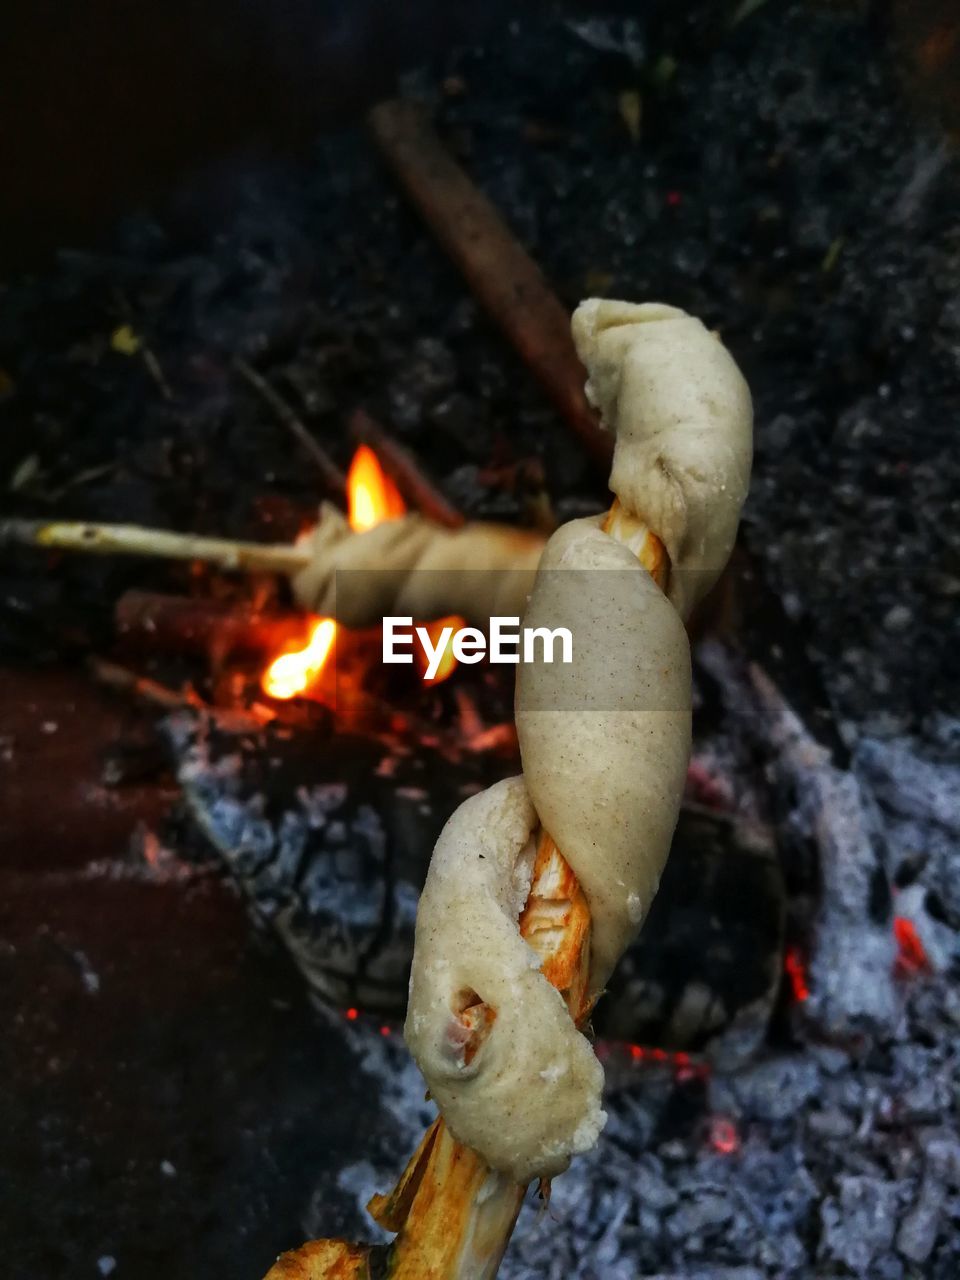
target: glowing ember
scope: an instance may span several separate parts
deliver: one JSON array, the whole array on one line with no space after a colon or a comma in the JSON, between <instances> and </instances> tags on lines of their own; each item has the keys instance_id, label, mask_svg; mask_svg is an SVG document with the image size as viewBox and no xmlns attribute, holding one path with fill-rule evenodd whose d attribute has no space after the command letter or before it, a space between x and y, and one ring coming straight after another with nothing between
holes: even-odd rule
<instances>
[{"instance_id":1,"label":"glowing ember","mask_svg":"<svg viewBox=\"0 0 960 1280\"><path fill-rule=\"evenodd\" d=\"M391 479L385 474L375 453L367 445L361 445L354 454L347 477L348 515L350 527L356 532L364 532L383 522L395 519L405 514L406 507L402 497Z\"/></svg>"},{"instance_id":2,"label":"glowing ember","mask_svg":"<svg viewBox=\"0 0 960 1280\"><path fill-rule=\"evenodd\" d=\"M429 637L431 646L435 648L441 641L444 628L451 628L451 633L448 638L434 676L430 678L425 677L426 683L435 685L447 679L453 672L458 664L452 649L452 634L466 626L466 620L458 615L450 615L426 624L425 628ZM428 668L427 652L421 647L418 654L421 669L424 673Z\"/></svg>"},{"instance_id":3,"label":"glowing ember","mask_svg":"<svg viewBox=\"0 0 960 1280\"><path fill-rule=\"evenodd\" d=\"M351 1007L346 1010L346 1018L351 1021L356 1021L359 1015L358 1011L355 1007Z\"/></svg>"},{"instance_id":4,"label":"glowing ember","mask_svg":"<svg viewBox=\"0 0 960 1280\"><path fill-rule=\"evenodd\" d=\"M705 1063L694 1062L690 1054L683 1051L670 1051L657 1047L649 1047L631 1043L628 1048L631 1059L634 1063L668 1065L674 1072L679 1083L699 1079L705 1079L709 1074L709 1069Z\"/></svg>"},{"instance_id":5,"label":"glowing ember","mask_svg":"<svg viewBox=\"0 0 960 1280\"><path fill-rule=\"evenodd\" d=\"M795 1002L804 1002L809 998L810 992L807 980L806 966L800 949L796 946L792 946L787 949L784 959L784 968L790 983Z\"/></svg>"},{"instance_id":6,"label":"glowing ember","mask_svg":"<svg viewBox=\"0 0 960 1280\"><path fill-rule=\"evenodd\" d=\"M305 691L320 675L330 654L336 634L336 624L331 618L319 619L313 627L306 645L301 649L283 654L270 663L262 677L262 688L267 695L275 699L284 700L292 698Z\"/></svg>"},{"instance_id":7,"label":"glowing ember","mask_svg":"<svg viewBox=\"0 0 960 1280\"><path fill-rule=\"evenodd\" d=\"M910 977L931 971L930 961L912 921L905 917L894 917L893 925L895 937L898 945L898 954L894 971L901 976Z\"/></svg>"},{"instance_id":8,"label":"glowing ember","mask_svg":"<svg viewBox=\"0 0 960 1280\"><path fill-rule=\"evenodd\" d=\"M710 1119L709 1130L709 1142L711 1147L720 1154L727 1155L733 1154L739 1150L740 1144L740 1137L735 1124L727 1117L715 1116Z\"/></svg>"}]
</instances>

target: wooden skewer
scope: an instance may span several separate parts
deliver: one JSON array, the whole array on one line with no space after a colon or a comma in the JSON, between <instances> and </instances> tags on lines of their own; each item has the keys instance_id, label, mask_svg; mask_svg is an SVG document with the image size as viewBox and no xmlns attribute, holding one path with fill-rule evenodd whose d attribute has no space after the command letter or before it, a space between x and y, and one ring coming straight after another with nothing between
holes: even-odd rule
<instances>
[{"instance_id":1,"label":"wooden skewer","mask_svg":"<svg viewBox=\"0 0 960 1280\"><path fill-rule=\"evenodd\" d=\"M175 532L136 525L61 521L51 522L10 519L0 521L0 547L17 544L52 550L57 549L107 555L135 555L185 560L202 560L229 570L294 574L309 565L312 557L310 550L289 544L264 544Z\"/></svg>"},{"instance_id":2,"label":"wooden skewer","mask_svg":"<svg viewBox=\"0 0 960 1280\"><path fill-rule=\"evenodd\" d=\"M392 1193L373 1197L368 1207L376 1222L397 1234L375 1274L395 1280L491 1280L496 1276L527 1190L487 1166L476 1153L456 1141L439 1117L426 1133ZM562 994L573 1019L581 1026L591 1011L587 997L591 924L588 904L573 872L548 832L540 834L529 895L519 922L520 933L540 957L543 974ZM374 1250L361 1251L344 1241L317 1241L282 1256L264 1280L339 1280L343 1277L371 1280ZM670 562L662 542L640 521L624 512L617 501L606 518L604 530L631 548L662 590L666 585ZM477 1051L496 1014L481 1003L468 1008L459 1015L473 1035L466 1052Z\"/></svg>"}]
</instances>

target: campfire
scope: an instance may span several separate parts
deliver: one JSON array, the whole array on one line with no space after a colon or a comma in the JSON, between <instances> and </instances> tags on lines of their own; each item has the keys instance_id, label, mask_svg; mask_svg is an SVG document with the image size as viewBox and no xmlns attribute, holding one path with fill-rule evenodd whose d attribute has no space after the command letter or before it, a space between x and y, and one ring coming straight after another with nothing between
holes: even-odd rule
<instances>
[{"instance_id":1,"label":"campfire","mask_svg":"<svg viewBox=\"0 0 960 1280\"><path fill-rule=\"evenodd\" d=\"M851 7L701 6L680 25L651 16L525 15L507 35L480 36L277 174L240 161L249 189L205 231L137 214L99 249L69 243L50 267L2 281L0 412L9 454L0 527L0 800L6 832L0 943L12 1051L10 1180L19 1208L8 1248L13 1275L228 1273L239 1276L668 1277L672 1280L907 1280L956 1274L960 1180L956 985L960 932L958 733L949 645L958 585L951 515L958 470L949 438L956 358L955 147L929 111L952 110L953 17L898 5L869 24ZM581 522L651 587L645 610L672 609L689 642L692 749L685 773L666 736L649 760L630 727L603 725L570 781L563 750L580 732L574 713L547 730L530 715L529 664L500 665L461 639L542 606L556 550ZM621 386L625 330L670 322L663 305L638 322L628 308L649 298L699 318L750 383L755 412L753 476L739 534L673 524L698 514L699 489L637 511L654 485L677 480L669 451L623 463L671 394L701 385L700 357L627 423L669 359ZM510 926L563 1000L562 1039L516 1106L507 1089L542 1012L527 1004L501 1072L501 1120L473 1127L463 1100L514 1011L507 989L473 978L486 953L463 902L490 906L505 812L482 809L520 774L542 799L513 870ZM630 828L632 795L658 782L637 847L647 859L665 795L679 814L653 904L629 857L603 874L643 922L594 998L589 978L610 927L592 859L568 860L572 813L607 807L593 854ZM623 684L651 653L675 676L678 648L623 623L623 592L598 611L587 586L539 624L635 637ZM586 372L570 334L571 312L586 297L617 308L610 349ZM557 1080L595 1081L601 1064L606 1125L573 1123ZM509 1153L555 1097L556 1149L540 1168ZM704 600L690 556L712 536L731 563ZM671 414L670 429L732 402L714 393ZM629 757L616 803L597 785L598 767ZM464 885L443 876L451 841L471 855ZM439 1030L429 1021L447 970L458 975ZM415 931L425 884L429 929Z\"/></svg>"},{"instance_id":2,"label":"campfire","mask_svg":"<svg viewBox=\"0 0 960 1280\"><path fill-rule=\"evenodd\" d=\"M322 677L336 651L337 625L332 618L319 618L312 621L306 645L284 651L269 663L261 679L262 690L272 699L286 700L299 696L309 696ZM362 533L405 515L407 507L397 487L383 470L374 451L365 445L360 445L355 453L347 475L348 522L352 531ZM421 644L416 653L419 666L426 683L438 683L451 676L457 660L449 647L445 647L433 674L427 675L428 656ZM458 628L466 623L456 614L432 620L426 628L433 646L439 644L445 628Z\"/></svg>"}]
</instances>

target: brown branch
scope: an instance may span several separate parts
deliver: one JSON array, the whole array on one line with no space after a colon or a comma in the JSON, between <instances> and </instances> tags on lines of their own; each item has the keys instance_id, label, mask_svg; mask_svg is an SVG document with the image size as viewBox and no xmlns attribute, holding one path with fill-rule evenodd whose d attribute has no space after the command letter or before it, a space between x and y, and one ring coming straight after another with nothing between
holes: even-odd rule
<instances>
[{"instance_id":1,"label":"brown branch","mask_svg":"<svg viewBox=\"0 0 960 1280\"><path fill-rule=\"evenodd\" d=\"M539 268L501 219L500 214L445 149L422 107L409 101L389 100L373 108L368 117L373 137L387 164L466 279L478 299L507 336L594 459L609 474L613 438L599 426L583 390L585 375L571 339L569 313L548 285Z\"/></svg>"}]
</instances>

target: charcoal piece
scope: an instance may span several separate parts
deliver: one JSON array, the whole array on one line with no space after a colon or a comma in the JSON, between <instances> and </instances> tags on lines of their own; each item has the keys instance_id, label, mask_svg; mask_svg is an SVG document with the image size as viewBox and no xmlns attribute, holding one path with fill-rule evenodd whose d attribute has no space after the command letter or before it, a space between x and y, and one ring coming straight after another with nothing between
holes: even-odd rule
<instances>
[{"instance_id":1,"label":"charcoal piece","mask_svg":"<svg viewBox=\"0 0 960 1280\"><path fill-rule=\"evenodd\" d=\"M960 1186L960 1145L954 1135L942 1130L931 1130L924 1146L923 1173L915 1200L901 1221L896 1240L897 1251L905 1258L918 1266L925 1263L934 1249L946 1218L951 1214L951 1205L956 1203L949 1194Z\"/></svg>"},{"instance_id":2,"label":"charcoal piece","mask_svg":"<svg viewBox=\"0 0 960 1280\"><path fill-rule=\"evenodd\" d=\"M683 809L661 885L639 938L624 955L596 1012L595 1025L601 1034L674 1049L704 1049L710 1046L713 1056L731 1064L748 1056L763 1039L780 984L785 901L782 875L771 836L763 827L690 807Z\"/></svg>"},{"instance_id":3,"label":"charcoal piece","mask_svg":"<svg viewBox=\"0 0 960 1280\"><path fill-rule=\"evenodd\" d=\"M666 1230L669 1236L677 1241L686 1241L693 1235L708 1232L717 1232L729 1223L734 1214L733 1206L727 1197L713 1193L705 1193L682 1205L666 1222Z\"/></svg>"},{"instance_id":4,"label":"charcoal piece","mask_svg":"<svg viewBox=\"0 0 960 1280\"><path fill-rule=\"evenodd\" d=\"M925 1177L916 1201L902 1220L897 1235L896 1244L898 1252L910 1262L918 1265L926 1262L934 1248L939 1230L946 1196L945 1189L935 1178Z\"/></svg>"},{"instance_id":5,"label":"charcoal piece","mask_svg":"<svg viewBox=\"0 0 960 1280\"><path fill-rule=\"evenodd\" d=\"M838 1195L826 1198L821 1207L822 1236L820 1246L820 1260L843 1263L854 1275L865 1277L878 1274L877 1267L883 1256L892 1246L897 1224L898 1211L902 1190L900 1184L866 1176L843 1176L838 1181Z\"/></svg>"},{"instance_id":6,"label":"charcoal piece","mask_svg":"<svg viewBox=\"0 0 960 1280\"><path fill-rule=\"evenodd\" d=\"M960 863L955 854L960 833L960 769L955 764L928 758L913 740L902 738L886 742L865 737L858 745L855 762L858 775L869 788L886 820L886 840L891 868L902 886L917 874L922 884L937 895L943 914L955 928L960 922Z\"/></svg>"},{"instance_id":7,"label":"charcoal piece","mask_svg":"<svg viewBox=\"0 0 960 1280\"><path fill-rule=\"evenodd\" d=\"M472 754L454 761L429 742L401 744L369 735L273 732L245 740L215 734L187 714L169 722L181 785L195 823L235 875L261 918L272 923L314 992L333 1004L399 1014L405 1005L418 899L434 844L445 820L465 795L495 781L504 769L498 758ZM740 1061L764 1035L779 983L784 911L782 879L767 831L705 810L688 809L683 814L660 891L639 941L629 950L596 1013L595 1027L603 1034L651 1045L700 1050L711 1044L727 1060Z\"/></svg>"}]
</instances>

